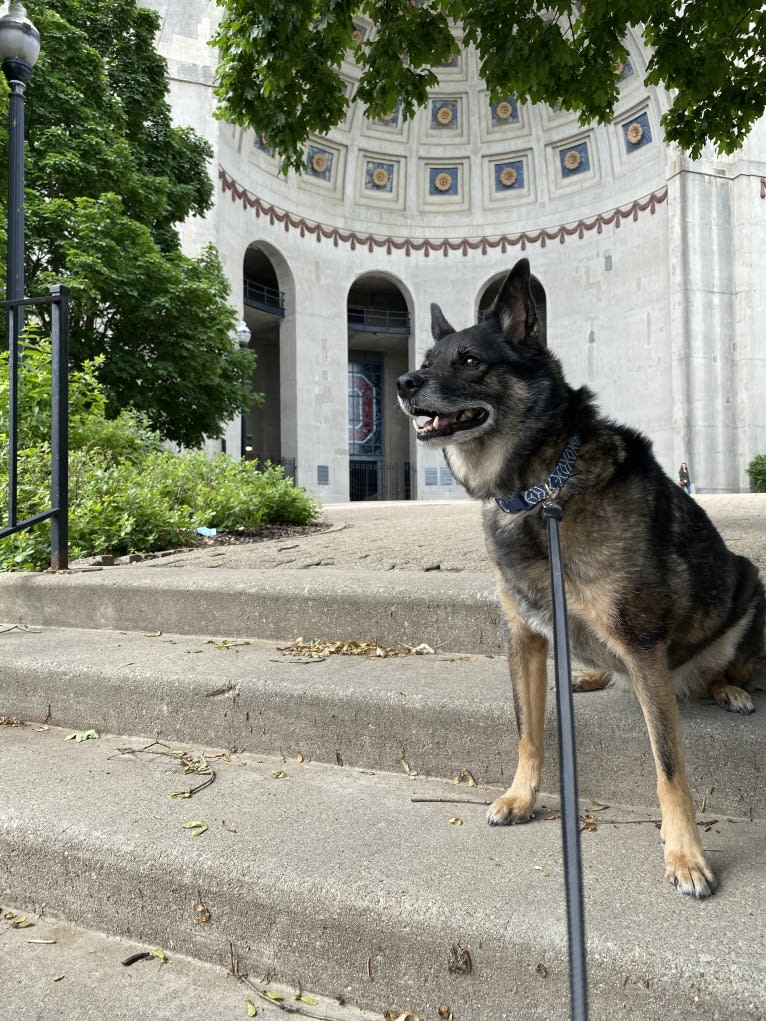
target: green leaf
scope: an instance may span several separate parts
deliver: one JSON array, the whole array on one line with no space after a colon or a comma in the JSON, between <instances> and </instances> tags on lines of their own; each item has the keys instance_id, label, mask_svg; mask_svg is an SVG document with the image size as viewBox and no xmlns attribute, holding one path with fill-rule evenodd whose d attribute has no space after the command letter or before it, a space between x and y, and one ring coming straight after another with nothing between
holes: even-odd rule
<instances>
[{"instance_id":1,"label":"green leaf","mask_svg":"<svg viewBox=\"0 0 766 1021\"><path fill-rule=\"evenodd\" d=\"M209 829L208 824L201 820L193 820L182 824L182 828L191 830L194 837L199 837Z\"/></svg>"},{"instance_id":2,"label":"green leaf","mask_svg":"<svg viewBox=\"0 0 766 1021\"><path fill-rule=\"evenodd\" d=\"M257 1014L257 1009L255 1005L252 1000L248 999L244 1002L246 1003L247 1015L249 1017L255 1017Z\"/></svg>"},{"instance_id":3,"label":"green leaf","mask_svg":"<svg viewBox=\"0 0 766 1021\"><path fill-rule=\"evenodd\" d=\"M296 995L295 1000L307 1005L316 1006L319 1004L319 1000L309 995L301 993L301 994Z\"/></svg>"},{"instance_id":4,"label":"green leaf","mask_svg":"<svg viewBox=\"0 0 766 1021\"><path fill-rule=\"evenodd\" d=\"M166 953L161 949L157 948L150 951L151 955L155 957L163 963L166 963L169 959Z\"/></svg>"},{"instance_id":5,"label":"green leaf","mask_svg":"<svg viewBox=\"0 0 766 1021\"><path fill-rule=\"evenodd\" d=\"M63 740L73 740L77 742L81 742L89 740L94 740L99 738L98 733L93 729L85 731L77 731L70 734Z\"/></svg>"}]
</instances>

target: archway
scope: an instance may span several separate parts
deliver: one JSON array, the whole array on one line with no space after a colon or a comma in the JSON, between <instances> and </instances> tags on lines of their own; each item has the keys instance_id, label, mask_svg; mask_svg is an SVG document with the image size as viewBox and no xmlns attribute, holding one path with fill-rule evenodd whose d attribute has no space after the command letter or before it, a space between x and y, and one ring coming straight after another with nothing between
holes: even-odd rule
<instances>
[{"instance_id":1,"label":"archway","mask_svg":"<svg viewBox=\"0 0 766 1021\"><path fill-rule=\"evenodd\" d=\"M283 442L281 424L281 373L280 336L286 311L286 294L281 284L268 246L252 242L246 250L243 261L243 295L244 319L251 333L249 345L256 353L257 361L252 380L253 391L264 395L263 405L253 408L243 417L242 456L247 459L256 459L284 465L285 473L295 477L295 461L283 457Z\"/></svg>"},{"instance_id":2,"label":"archway","mask_svg":"<svg viewBox=\"0 0 766 1021\"><path fill-rule=\"evenodd\" d=\"M408 356L411 327L411 300L399 281L387 274L372 272L359 277L350 288L347 301L348 339L348 412L349 488L351 500L391 500L412 498L414 490L409 457L409 430L407 420L398 411L396 396L396 379L408 370Z\"/></svg>"}]
</instances>

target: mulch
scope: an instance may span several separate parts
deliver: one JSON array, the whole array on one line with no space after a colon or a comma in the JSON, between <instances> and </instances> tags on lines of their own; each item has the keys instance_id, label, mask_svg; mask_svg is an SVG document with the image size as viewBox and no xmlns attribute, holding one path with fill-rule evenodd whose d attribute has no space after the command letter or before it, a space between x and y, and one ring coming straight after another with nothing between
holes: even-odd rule
<instances>
[{"instance_id":1,"label":"mulch","mask_svg":"<svg viewBox=\"0 0 766 1021\"><path fill-rule=\"evenodd\" d=\"M326 531L332 527L327 521L305 525L267 525L257 531L251 532L242 530L232 531L221 530L213 537L196 536L196 543L186 548L187 549L250 544L277 539L303 537L314 535Z\"/></svg>"}]
</instances>

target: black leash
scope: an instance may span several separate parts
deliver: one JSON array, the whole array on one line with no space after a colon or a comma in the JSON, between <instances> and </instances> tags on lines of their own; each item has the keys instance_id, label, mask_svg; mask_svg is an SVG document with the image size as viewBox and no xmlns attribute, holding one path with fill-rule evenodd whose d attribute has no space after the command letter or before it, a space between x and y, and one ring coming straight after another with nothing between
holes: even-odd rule
<instances>
[{"instance_id":1,"label":"black leash","mask_svg":"<svg viewBox=\"0 0 766 1021\"><path fill-rule=\"evenodd\" d=\"M566 602L558 524L564 514L558 505L546 501L543 507L543 517L546 522L549 548L553 613L555 680L558 727L563 855L566 899L572 1021L588 1021L584 915L574 723Z\"/></svg>"},{"instance_id":2,"label":"black leash","mask_svg":"<svg viewBox=\"0 0 766 1021\"><path fill-rule=\"evenodd\" d=\"M580 434L573 434L567 443L555 468L546 481L519 491L514 497L498 497L495 502L502 511L509 514L522 513L542 503L548 538L553 612L554 651L560 773L562 833L567 918L572 1021L588 1021L585 936L574 723L566 602L558 525L563 516L561 508L553 502L560 490L574 471L581 440Z\"/></svg>"}]
</instances>

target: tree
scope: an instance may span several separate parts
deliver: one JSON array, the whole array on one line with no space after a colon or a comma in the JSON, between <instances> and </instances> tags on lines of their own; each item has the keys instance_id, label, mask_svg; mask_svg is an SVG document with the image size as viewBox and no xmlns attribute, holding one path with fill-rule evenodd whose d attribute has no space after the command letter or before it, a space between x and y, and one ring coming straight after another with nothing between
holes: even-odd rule
<instances>
[{"instance_id":1,"label":"tree","mask_svg":"<svg viewBox=\"0 0 766 1021\"><path fill-rule=\"evenodd\" d=\"M254 355L240 351L231 336L236 314L228 303L228 286L217 255L212 247L193 260L181 254L177 226L189 216L204 214L212 204L213 188L208 166L212 152L206 140L188 128L173 126L167 97L166 63L153 47L159 16L129 0L26 0L29 15L41 33L42 51L27 91L26 220L26 280L29 294L45 293L51 283L66 283L73 289L70 350L75 367L104 354L100 376L108 394L110 414L132 405L167 439L197 447L205 434L218 435L222 421L235 417L257 399L249 389ZM0 132L0 174L6 175L7 128L2 117Z\"/></svg>"},{"instance_id":2,"label":"tree","mask_svg":"<svg viewBox=\"0 0 766 1021\"><path fill-rule=\"evenodd\" d=\"M213 42L220 50L217 90L220 116L258 133L283 159L285 168L304 169L304 146L310 134L323 134L342 120L349 101L339 67L349 53L360 68L355 96L372 116L381 116L399 104L406 118L427 102L428 90L439 82L433 68L448 61L457 49L453 26L478 50L481 74L495 101L513 94L521 101L543 102L579 112L581 123L611 121L619 92L615 68L627 58L624 38L631 25L653 50L645 83L673 90L672 105L663 118L664 135L697 157L708 140L722 153L735 152L766 107L766 8L761 4L707 0L590 0L586 3L527 0L217 0L226 11ZM376 23L374 39L355 42L353 17L360 13Z\"/></svg>"}]
</instances>

